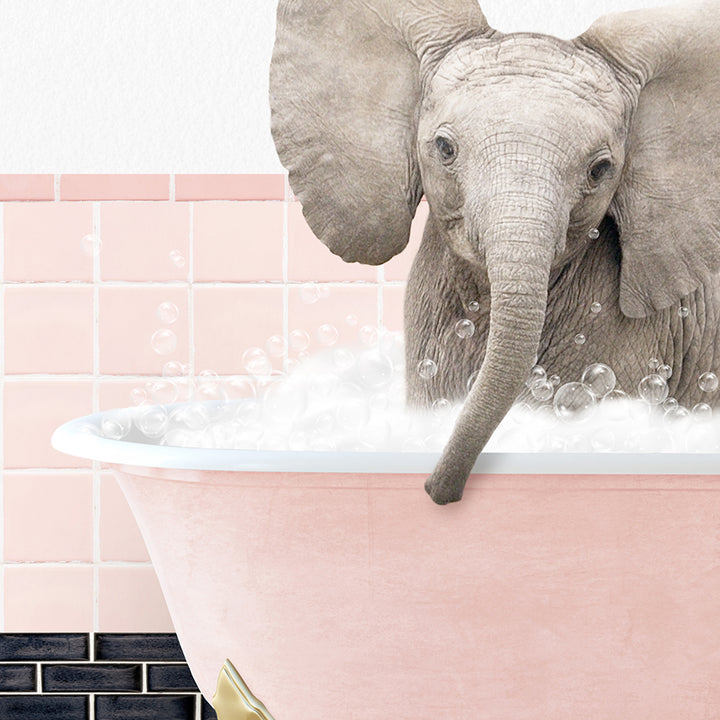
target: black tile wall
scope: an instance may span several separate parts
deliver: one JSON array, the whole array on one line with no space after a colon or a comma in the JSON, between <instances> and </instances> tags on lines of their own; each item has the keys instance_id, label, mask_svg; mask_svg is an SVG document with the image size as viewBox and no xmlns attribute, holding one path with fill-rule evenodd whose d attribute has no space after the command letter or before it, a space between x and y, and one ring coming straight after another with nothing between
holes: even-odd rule
<instances>
[{"instance_id":1,"label":"black tile wall","mask_svg":"<svg viewBox=\"0 0 720 720\"><path fill-rule=\"evenodd\" d=\"M191 691L196 690L196 685L188 667L185 665L148 665L147 670L147 688L149 692L160 691Z\"/></svg>"},{"instance_id":2,"label":"black tile wall","mask_svg":"<svg viewBox=\"0 0 720 720\"><path fill-rule=\"evenodd\" d=\"M63 633L19 634L0 634L0 720L90 720L175 720L218 720L214 710L201 696L188 667L176 636L172 634Z\"/></svg>"},{"instance_id":3,"label":"black tile wall","mask_svg":"<svg viewBox=\"0 0 720 720\"><path fill-rule=\"evenodd\" d=\"M14 665L0 665L0 691L31 692L35 690L36 686L36 665L31 665L16 664Z\"/></svg>"},{"instance_id":4,"label":"black tile wall","mask_svg":"<svg viewBox=\"0 0 720 720\"><path fill-rule=\"evenodd\" d=\"M83 696L63 696L51 697L39 695L22 695L20 696L0 696L0 717L6 720L87 720L89 713L88 698Z\"/></svg>"},{"instance_id":5,"label":"black tile wall","mask_svg":"<svg viewBox=\"0 0 720 720\"><path fill-rule=\"evenodd\" d=\"M13 633L11 634L0 634L0 660L33 660L37 661L50 660L89 660L89 640L87 634L25 634Z\"/></svg>"},{"instance_id":6,"label":"black tile wall","mask_svg":"<svg viewBox=\"0 0 720 720\"><path fill-rule=\"evenodd\" d=\"M148 695L136 697L117 695L119 696L96 696L95 701L95 720L102 720L157 720L195 720L195 698L187 696L176 696Z\"/></svg>"},{"instance_id":7,"label":"black tile wall","mask_svg":"<svg viewBox=\"0 0 720 720\"><path fill-rule=\"evenodd\" d=\"M95 637L95 660L160 661L185 661L184 655L175 634L115 634L97 633Z\"/></svg>"}]
</instances>

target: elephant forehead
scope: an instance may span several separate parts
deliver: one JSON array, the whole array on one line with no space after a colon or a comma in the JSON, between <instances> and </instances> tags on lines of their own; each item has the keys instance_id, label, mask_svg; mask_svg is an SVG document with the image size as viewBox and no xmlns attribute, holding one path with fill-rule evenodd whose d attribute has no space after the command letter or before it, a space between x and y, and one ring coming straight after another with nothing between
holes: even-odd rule
<instances>
[{"instance_id":1,"label":"elephant forehead","mask_svg":"<svg viewBox=\"0 0 720 720\"><path fill-rule=\"evenodd\" d=\"M497 39L475 38L459 44L443 59L429 85L429 95L443 97L450 93L478 88L511 88L523 91L530 89L537 93L557 90L574 94L585 100L601 104L615 101L622 105L621 89L611 68L600 56L574 43L543 35L526 33L507 35Z\"/></svg>"}]
</instances>

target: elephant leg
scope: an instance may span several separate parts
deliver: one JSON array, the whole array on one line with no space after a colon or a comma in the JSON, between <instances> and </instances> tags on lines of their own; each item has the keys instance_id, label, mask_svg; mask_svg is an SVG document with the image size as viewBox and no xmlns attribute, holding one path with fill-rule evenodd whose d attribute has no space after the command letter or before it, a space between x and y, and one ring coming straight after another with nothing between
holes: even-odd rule
<instances>
[{"instance_id":1,"label":"elephant leg","mask_svg":"<svg viewBox=\"0 0 720 720\"><path fill-rule=\"evenodd\" d=\"M406 353L406 390L408 405L418 407L428 407L435 399L444 398L453 401L461 400L467 394L468 380L480 367L484 356L489 317L489 294L484 282L467 263L451 253L441 239L430 214L422 241L408 278L405 298L404 315ZM462 320L471 320L472 326L467 323L457 327ZM437 370L431 365L427 361L435 363Z\"/></svg>"}]
</instances>

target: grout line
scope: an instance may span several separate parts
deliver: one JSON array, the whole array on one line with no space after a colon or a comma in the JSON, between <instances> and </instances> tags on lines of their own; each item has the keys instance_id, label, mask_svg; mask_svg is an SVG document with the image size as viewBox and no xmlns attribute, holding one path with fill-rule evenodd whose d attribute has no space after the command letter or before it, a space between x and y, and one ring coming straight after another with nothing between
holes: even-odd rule
<instances>
[{"instance_id":1,"label":"grout line","mask_svg":"<svg viewBox=\"0 0 720 720\"><path fill-rule=\"evenodd\" d=\"M54 191L54 200L59 201L61 197L61 174L55 174L53 179Z\"/></svg>"},{"instance_id":2,"label":"grout line","mask_svg":"<svg viewBox=\"0 0 720 720\"><path fill-rule=\"evenodd\" d=\"M289 203L290 189L287 175L285 178L285 196L286 200L283 210L283 230L282 267L283 289L283 320L282 333L285 343L285 347L289 349L289 284L288 280L289 270ZM288 372L288 363L289 353L285 352L283 358L283 371Z\"/></svg>"},{"instance_id":3,"label":"grout line","mask_svg":"<svg viewBox=\"0 0 720 720\"><path fill-rule=\"evenodd\" d=\"M169 176L169 200L174 203L176 199L176 176L172 172Z\"/></svg>"},{"instance_id":4,"label":"grout line","mask_svg":"<svg viewBox=\"0 0 720 720\"><path fill-rule=\"evenodd\" d=\"M4 410L5 382L6 377L5 370L5 355L4 351L5 343L5 268L4 264L5 248L5 210L6 204L2 203L0 207L0 518L4 524L5 461L4 452L4 427L5 423ZM3 631L6 627L5 616L5 579L4 562L5 556L4 531L0 535L0 627Z\"/></svg>"},{"instance_id":5,"label":"grout line","mask_svg":"<svg viewBox=\"0 0 720 720\"><path fill-rule=\"evenodd\" d=\"M194 291L194 254L195 214L195 202L189 202L189 232L188 283L187 287L188 299L188 373L191 377L195 375L196 354L195 341L195 314Z\"/></svg>"},{"instance_id":6,"label":"grout line","mask_svg":"<svg viewBox=\"0 0 720 720\"><path fill-rule=\"evenodd\" d=\"M147 661L142 663L141 685L142 689L141 692L144 694L148 692L148 665Z\"/></svg>"},{"instance_id":7,"label":"grout line","mask_svg":"<svg viewBox=\"0 0 720 720\"><path fill-rule=\"evenodd\" d=\"M37 664L36 690L38 694L42 694L42 668L41 661L38 661Z\"/></svg>"},{"instance_id":8,"label":"grout line","mask_svg":"<svg viewBox=\"0 0 720 720\"><path fill-rule=\"evenodd\" d=\"M100 613L99 602L100 591L99 586L99 569L97 565L100 559L100 526L101 508L100 491L101 487L100 472L100 463L93 460L92 495L93 559L92 603L93 611L93 631L99 627L99 617ZM101 278L100 253L93 255L93 368L92 401L93 414L99 412L100 404L100 384L99 380L100 372L100 319L99 296L99 282ZM99 202L93 202L93 233L101 248L102 244L101 207Z\"/></svg>"}]
</instances>

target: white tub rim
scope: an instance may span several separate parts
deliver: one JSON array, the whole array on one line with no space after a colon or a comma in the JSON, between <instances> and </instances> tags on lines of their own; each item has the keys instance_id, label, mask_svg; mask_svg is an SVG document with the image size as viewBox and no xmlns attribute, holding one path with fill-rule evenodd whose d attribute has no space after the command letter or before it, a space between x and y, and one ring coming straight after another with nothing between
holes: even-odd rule
<instances>
[{"instance_id":1,"label":"white tub rim","mask_svg":"<svg viewBox=\"0 0 720 720\"><path fill-rule=\"evenodd\" d=\"M200 471L255 472L279 473L430 474L440 457L440 452L420 452L274 451L172 447L149 443L109 439L87 431L90 424L99 426L102 417L117 410L97 413L68 421L55 430L51 442L53 448L67 455L113 465ZM548 453L536 452L514 453L482 452L473 467L472 474L593 475L720 475L720 453Z\"/></svg>"}]
</instances>

